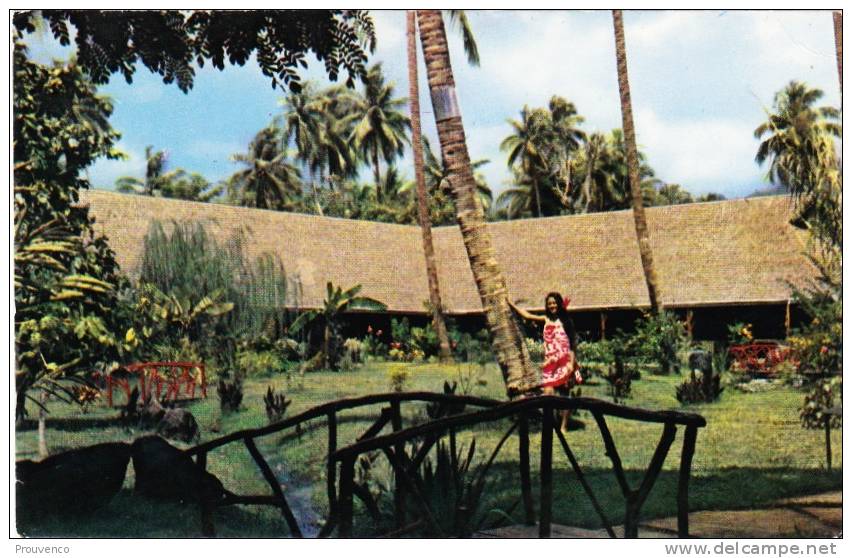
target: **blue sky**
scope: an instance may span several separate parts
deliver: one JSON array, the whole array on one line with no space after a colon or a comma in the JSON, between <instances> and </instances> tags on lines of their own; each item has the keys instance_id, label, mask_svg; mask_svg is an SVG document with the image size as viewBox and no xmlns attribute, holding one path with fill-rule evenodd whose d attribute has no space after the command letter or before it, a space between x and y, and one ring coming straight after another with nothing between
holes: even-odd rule
<instances>
[{"instance_id":1,"label":"blue sky","mask_svg":"<svg viewBox=\"0 0 852 558\"><path fill-rule=\"evenodd\" d=\"M625 11L624 19L637 140L661 179L678 183L697 195L711 191L738 198L766 185L763 171L753 161L758 143L751 134L771 107L774 94L793 78L824 90L823 104L840 106L831 11L715 11ZM511 131L506 119L516 118L524 105L543 107L554 93L574 102L585 119L585 131L605 131L621 126L611 16L609 11L468 11L483 61L479 69L468 66L457 33L450 30L451 54L471 157L491 159L482 170L494 192L506 189L511 176L498 144ZM229 156L244 151L255 133L281 112L282 91L273 89L254 63L219 71L206 67L198 71L195 85L188 95L139 66L132 86L118 76L100 90L114 99L113 126L123 134L120 147L129 157L124 161L98 161L89 171L94 186L112 189L116 177L143 174L145 145L169 151L169 165L200 173L213 181L225 178L238 169ZM373 11L379 42L370 62L382 62L388 79L396 83L398 97L407 97L404 11ZM70 54L46 37L28 36L32 54L42 60ZM424 130L437 146L421 57L420 70ZM315 63L302 77L327 85L321 66ZM413 175L409 152L399 166L410 179Z\"/></svg>"}]
</instances>

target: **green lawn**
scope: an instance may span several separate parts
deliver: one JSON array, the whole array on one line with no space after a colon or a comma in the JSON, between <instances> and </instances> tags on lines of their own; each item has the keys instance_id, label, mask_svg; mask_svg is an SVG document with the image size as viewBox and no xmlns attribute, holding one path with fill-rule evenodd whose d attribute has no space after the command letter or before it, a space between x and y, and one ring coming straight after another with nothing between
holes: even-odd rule
<instances>
[{"instance_id":1,"label":"green lawn","mask_svg":"<svg viewBox=\"0 0 852 558\"><path fill-rule=\"evenodd\" d=\"M742 509L760 506L778 498L840 488L842 463L841 430L832 433L834 471L825 471L823 431L808 431L800 428L797 409L804 395L793 388L779 387L768 392L745 394L728 387L718 403L688 407L707 418L707 427L699 431L690 492L690 509ZM108 507L72 521L44 520L37 525L19 525L19 531L33 536L176 537L199 536L199 513L195 507L149 501L132 495L133 478L131 465L124 489ZM298 437L275 434L259 440L259 446L285 483L285 493L296 495L301 507L312 507L320 517L325 511L324 470L326 431L321 419ZM399 364L371 363L355 371L342 373L320 372L305 376L302 389L291 388L288 416L335 399L389 390L389 371ZM75 408L55 403L48 421L48 445L53 452L105 441L131 440L142 433L125 429L110 421L118 412L97 405L84 416ZM612 522L622 521L623 503L593 419L580 415L585 428L569 431L567 439ZM262 398L268 384L285 390L285 379L273 376L247 382L243 412L220 417L216 395L189 406L201 425L203 442L236 430L266 425ZM554 522L597 528L600 523L557 444L554 450L555 466ZM269 490L244 447L237 442L210 453L207 466L232 492L265 495ZM637 486L661 433L661 427L617 419L608 420L630 481ZM259 507L234 507L216 510L217 531L220 536L245 537L287 536L289 531L277 511ZM487 508L508 509L519 497L516 462L517 439L509 438L489 475ZM679 433L662 473L644 507L642 519L674 515L677 474L681 438ZM634 386L628 405L653 409L683 409L673 395L680 378L645 374ZM445 379L455 380L468 366L408 365L407 390L440 390ZM352 441L373 422L379 407L349 411L340 418L339 446ZM509 424L485 426L460 436L464 443L475 437L480 460L485 458ZM503 386L497 366L489 366L472 394L503 399ZM38 434L30 424L16 432L16 458L35 458ZM605 385L584 385L582 395L607 398ZM537 436L531 436L534 488L539 451ZM423 406L404 407L409 422L423 417ZM355 528L369 534L369 520L361 519Z\"/></svg>"}]
</instances>

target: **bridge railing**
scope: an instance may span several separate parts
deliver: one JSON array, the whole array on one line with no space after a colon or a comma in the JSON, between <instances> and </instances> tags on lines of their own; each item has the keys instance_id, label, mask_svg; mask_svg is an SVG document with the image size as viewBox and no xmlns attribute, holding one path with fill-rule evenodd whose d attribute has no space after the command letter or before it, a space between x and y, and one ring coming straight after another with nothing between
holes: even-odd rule
<instances>
[{"instance_id":1,"label":"bridge railing","mask_svg":"<svg viewBox=\"0 0 852 558\"><path fill-rule=\"evenodd\" d=\"M378 435L389 423L394 432L401 431L403 427L402 405L412 403L431 403L453 408L462 408L469 406L489 408L501 405L500 401L479 397L428 392L414 392L398 393L394 392L337 400L314 407L296 415L263 427L238 431L185 450L186 454L194 458L199 473L206 471L208 453L225 445L237 442L243 443L269 485L272 493L265 495L239 495L228 491L224 499L214 502L201 497L202 533L208 536L216 535L212 512L216 506L239 504L275 506L279 508L293 536L302 537L301 530L284 493L270 466L256 446L255 439L288 430L298 431L305 422L325 417L328 434L326 456L338 451L338 417L341 412L356 408L381 404L388 404L381 411L378 417L358 439L362 441ZM331 514L319 536L327 536L335 526L337 491L337 462L328 459L326 474L327 493Z\"/></svg>"},{"instance_id":2,"label":"bridge railing","mask_svg":"<svg viewBox=\"0 0 852 558\"><path fill-rule=\"evenodd\" d=\"M527 523L532 524L538 520L540 538L551 535L553 494L553 437L557 438L572 468L608 534L615 538L616 533L587 480L566 438L554 423L554 412L565 410L582 410L590 412L594 417L613 467L613 472L625 502L624 523L624 537L637 537L641 509L660 473L679 426L684 429L679 469L677 494L678 536L689 536L688 515L688 488L698 428L706 425L705 419L698 414L674 411L653 411L622 406L591 398L569 398L554 396L541 396L505 403L478 411L453 415L381 436L372 436L331 452L328 459L330 470L340 463L340 476L336 498L330 498L331 510L328 524L336 525L340 537L351 537L353 524L353 497L356 493L355 465L360 455L379 450L386 455L395 475L395 515L400 533L405 531L406 495L412 496L421 512L420 520L429 523L435 532L440 532L432 509L417 483L415 473L429 449L445 434L453 435L456 430L509 418L513 422L499 444L515 432L518 436L519 485ZM607 416L663 425L663 431L647 469L638 488L632 488L627 481L622 462L607 423ZM539 514L535 517L530 470L529 441L529 419L537 414L541 421L541 434ZM422 439L426 441L413 458L406 455L404 450L406 442Z\"/></svg>"}]
</instances>

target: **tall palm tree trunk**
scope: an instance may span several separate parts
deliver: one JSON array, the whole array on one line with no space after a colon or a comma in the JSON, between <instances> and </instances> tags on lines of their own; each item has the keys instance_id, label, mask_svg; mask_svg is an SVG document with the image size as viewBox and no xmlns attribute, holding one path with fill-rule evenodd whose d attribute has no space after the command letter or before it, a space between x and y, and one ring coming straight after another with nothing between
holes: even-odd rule
<instances>
[{"instance_id":1,"label":"tall palm tree trunk","mask_svg":"<svg viewBox=\"0 0 852 558\"><path fill-rule=\"evenodd\" d=\"M417 61L416 52L416 31L415 12L410 10L407 13L407 41L409 93L412 133L412 148L414 152L414 162L419 223L421 228L429 289L433 325L439 341L439 357L442 362L448 362L452 360L450 345L446 325L444 319L433 243L424 172L424 163L420 114Z\"/></svg>"},{"instance_id":2,"label":"tall palm tree trunk","mask_svg":"<svg viewBox=\"0 0 852 558\"><path fill-rule=\"evenodd\" d=\"M372 151L371 156L372 160L375 184L376 190L377 200L381 202L384 197L384 193L382 189L379 161L378 150L378 146L374 144L372 147Z\"/></svg>"},{"instance_id":3,"label":"tall palm tree trunk","mask_svg":"<svg viewBox=\"0 0 852 558\"><path fill-rule=\"evenodd\" d=\"M476 197L476 184L470 163L460 111L458 107L444 24L440 10L417 11L419 29L442 156L455 205L457 218L492 340L492 345L502 372L508 396L512 397L539 386L539 376L529 357L520 331L511 313L505 281L499 268L488 231L483 210Z\"/></svg>"},{"instance_id":4,"label":"tall palm tree trunk","mask_svg":"<svg viewBox=\"0 0 852 558\"><path fill-rule=\"evenodd\" d=\"M619 86L623 128L627 158L629 181L635 226L642 265L649 296L652 313L657 314L662 307L658 279L654 265L647 223L644 208L639 176L639 169L627 68L624 32L621 10L612 10L614 27L618 80Z\"/></svg>"},{"instance_id":5,"label":"tall palm tree trunk","mask_svg":"<svg viewBox=\"0 0 852 558\"><path fill-rule=\"evenodd\" d=\"M839 81L841 94L842 96L842 12L834 10L833 15L834 30L836 54Z\"/></svg>"}]
</instances>

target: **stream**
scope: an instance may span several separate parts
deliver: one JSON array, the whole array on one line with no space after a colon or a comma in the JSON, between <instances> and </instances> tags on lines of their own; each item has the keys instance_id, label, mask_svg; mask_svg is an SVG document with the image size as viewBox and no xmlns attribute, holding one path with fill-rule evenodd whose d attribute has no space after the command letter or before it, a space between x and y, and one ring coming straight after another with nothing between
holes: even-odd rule
<instances>
[{"instance_id":1,"label":"stream","mask_svg":"<svg viewBox=\"0 0 852 558\"><path fill-rule=\"evenodd\" d=\"M325 518L321 515L312 502L312 486L306 482L301 482L289 471L284 463L270 464L291 509L304 538L316 538L318 535Z\"/></svg>"}]
</instances>

